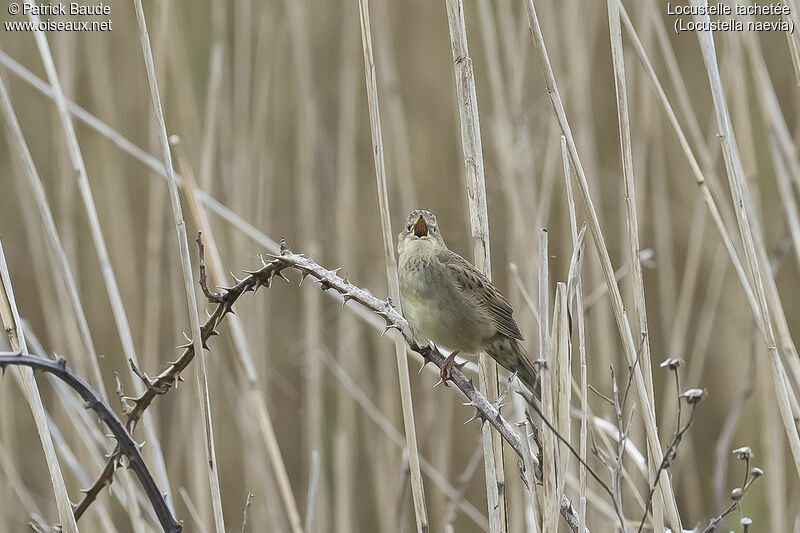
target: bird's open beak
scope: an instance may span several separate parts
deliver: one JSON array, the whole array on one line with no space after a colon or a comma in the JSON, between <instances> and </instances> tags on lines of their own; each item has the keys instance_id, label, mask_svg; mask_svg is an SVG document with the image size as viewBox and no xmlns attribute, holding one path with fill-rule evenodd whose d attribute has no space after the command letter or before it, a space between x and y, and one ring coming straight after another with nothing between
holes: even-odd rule
<instances>
[{"instance_id":1,"label":"bird's open beak","mask_svg":"<svg viewBox=\"0 0 800 533\"><path fill-rule=\"evenodd\" d=\"M415 236L420 238L428 235L428 227L423 217L424 216L420 216L414 226L414 230L413 231Z\"/></svg>"}]
</instances>

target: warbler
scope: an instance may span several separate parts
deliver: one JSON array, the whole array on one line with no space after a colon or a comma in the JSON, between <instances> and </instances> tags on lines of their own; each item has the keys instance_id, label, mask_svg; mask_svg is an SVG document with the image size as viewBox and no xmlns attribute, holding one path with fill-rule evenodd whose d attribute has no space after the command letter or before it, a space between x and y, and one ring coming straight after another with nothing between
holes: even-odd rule
<instances>
[{"instance_id":1,"label":"warbler","mask_svg":"<svg viewBox=\"0 0 800 533\"><path fill-rule=\"evenodd\" d=\"M440 374L445 386L450 378L456 355L460 353L474 355L484 351L502 366L519 377L534 392L539 390L537 371L527 358L521 342L523 337L513 317L513 310L508 301L487 277L461 256L447 248L435 215L429 211L419 209L411 212L398 238L398 272L402 310L414 338L422 342L428 340L451 351L441 368Z\"/></svg>"}]
</instances>

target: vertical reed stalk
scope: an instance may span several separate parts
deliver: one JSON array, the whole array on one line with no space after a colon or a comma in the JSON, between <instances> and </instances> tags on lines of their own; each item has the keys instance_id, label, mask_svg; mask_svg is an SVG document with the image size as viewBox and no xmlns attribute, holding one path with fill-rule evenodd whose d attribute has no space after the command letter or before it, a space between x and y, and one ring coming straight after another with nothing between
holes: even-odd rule
<instances>
[{"instance_id":1,"label":"vertical reed stalk","mask_svg":"<svg viewBox=\"0 0 800 533\"><path fill-rule=\"evenodd\" d=\"M177 182L172 165L171 153L155 72L155 68L141 0L135 0L135 9L153 110L158 126L158 133L162 150L162 160L167 176L170 200L177 237L177 246L181 264L193 345L199 361L196 367L197 386L200 394L202 417L206 448L207 469L216 529L217 533L223 533L225 529L224 524L213 430L206 364L206 355L203 350L200 336L199 323L192 268L184 219L182 213Z\"/></svg>"},{"instance_id":2,"label":"vertical reed stalk","mask_svg":"<svg viewBox=\"0 0 800 533\"><path fill-rule=\"evenodd\" d=\"M582 273L577 278L574 290L574 303L572 307L572 316L576 319L576 324L580 371L580 385L581 419L579 441L579 454L582 461L579 466L579 504L578 508L579 522L579 533L583 533L586 527L587 489L587 473L585 463L587 459L588 403L588 376L586 356L585 327L585 319L583 305ZM570 166L565 137L561 135L561 150L563 165L563 169L573 247L578 246L578 239L577 218L574 201Z\"/></svg>"},{"instance_id":3,"label":"vertical reed stalk","mask_svg":"<svg viewBox=\"0 0 800 533\"><path fill-rule=\"evenodd\" d=\"M774 391L797 473L800 477L800 439L790 404L790 393L776 345L771 315L764 286L767 277L772 285L774 281L769 270L762 275L763 259L767 252L763 249L763 242L759 240L759 251L756 250L756 236L759 231L753 220L752 204L745 180L744 170L729 116L716 58L716 53L713 36L707 31L699 31L698 38L709 80L720 133L726 169L734 201L735 211L745 253L754 283L761 315L762 329L766 341ZM707 16L698 16L698 21L709 21ZM700 0L692 0L693 5L700 5Z\"/></svg>"},{"instance_id":4,"label":"vertical reed stalk","mask_svg":"<svg viewBox=\"0 0 800 533\"><path fill-rule=\"evenodd\" d=\"M374 163L375 167L380 215L389 292L393 302L400 303L399 285L392 233L382 134L377 89L377 81L373 56L368 0L359 0L359 12L365 71L365 79L370 121ZM423 484L421 474L411 391L405 342L399 336L395 341L395 351L399 375L403 415L407 446L412 493L414 504L417 532L426 532L429 528Z\"/></svg>"},{"instance_id":5,"label":"vertical reed stalk","mask_svg":"<svg viewBox=\"0 0 800 533\"><path fill-rule=\"evenodd\" d=\"M47 423L47 417L34 376L33 370L25 367L17 367L23 382L24 393L31 409L38 435L42 445L56 501L60 524L63 530L69 533L77 533L78 529L59 463ZM3 248L0 241L0 317L9 345L13 351L27 352L27 346L21 324ZM0 97L5 102L8 98L4 85L0 81Z\"/></svg>"},{"instance_id":6,"label":"vertical reed stalk","mask_svg":"<svg viewBox=\"0 0 800 533\"><path fill-rule=\"evenodd\" d=\"M641 416L644 423L650 457L661 457L663 452L659 441L652 398L648 396L648 390L642 370L635 362L637 358L637 350L619 288L616 281L607 246L603 236L596 210L588 187L588 183L557 86L534 6L533 0L527 0L527 8L533 42L539 56L540 64L544 74L547 91L555 114L567 142L571 162L578 178L577 183L588 219L590 229L608 289L620 337L622 341L627 361L633 375L634 389L639 398ZM671 483L667 476L659 476L659 488L669 519L670 527L680 527L681 522Z\"/></svg>"},{"instance_id":7,"label":"vertical reed stalk","mask_svg":"<svg viewBox=\"0 0 800 533\"><path fill-rule=\"evenodd\" d=\"M458 105L462 153L464 162L473 249L474 265L491 280L491 269L488 214L482 144L476 92L472 61L469 55L462 0L446 0L446 5L455 79L455 86ZM491 532L506 531L507 527L503 448L499 435L493 432L488 425L482 425L487 495ZM491 401L498 396L498 375L496 365L484 352L479 357L479 380L481 392Z\"/></svg>"}]
</instances>

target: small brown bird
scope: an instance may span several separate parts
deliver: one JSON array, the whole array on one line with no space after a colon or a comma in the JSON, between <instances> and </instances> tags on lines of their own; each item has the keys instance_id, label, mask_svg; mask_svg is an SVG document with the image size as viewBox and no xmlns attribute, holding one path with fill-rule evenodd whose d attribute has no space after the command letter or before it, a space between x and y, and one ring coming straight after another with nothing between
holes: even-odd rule
<instances>
[{"instance_id":1,"label":"small brown bird","mask_svg":"<svg viewBox=\"0 0 800 533\"><path fill-rule=\"evenodd\" d=\"M537 372L528 359L520 342L523 338L512 315L513 311L509 303L488 278L462 257L448 249L441 234L435 214L425 210L413 210L398 238L398 270L402 310L415 338L423 342L427 339L452 351L441 368L441 377L445 385L449 378L456 354L461 352L474 355L484 350L503 367L516 374L533 392L538 390Z\"/></svg>"}]
</instances>

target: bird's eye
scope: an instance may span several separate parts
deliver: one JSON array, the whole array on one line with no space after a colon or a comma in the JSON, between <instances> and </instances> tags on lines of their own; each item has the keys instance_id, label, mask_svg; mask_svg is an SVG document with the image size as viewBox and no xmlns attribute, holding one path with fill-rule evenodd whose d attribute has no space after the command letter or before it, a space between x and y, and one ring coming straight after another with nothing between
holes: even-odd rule
<instances>
[{"instance_id":1,"label":"bird's eye","mask_svg":"<svg viewBox=\"0 0 800 533\"><path fill-rule=\"evenodd\" d=\"M411 232L413 228L413 225L409 224L408 226L407 224L407 231Z\"/></svg>"},{"instance_id":2,"label":"bird's eye","mask_svg":"<svg viewBox=\"0 0 800 533\"><path fill-rule=\"evenodd\" d=\"M436 234L438 230L437 229L435 226L431 226L431 228L430 229L432 234Z\"/></svg>"}]
</instances>

